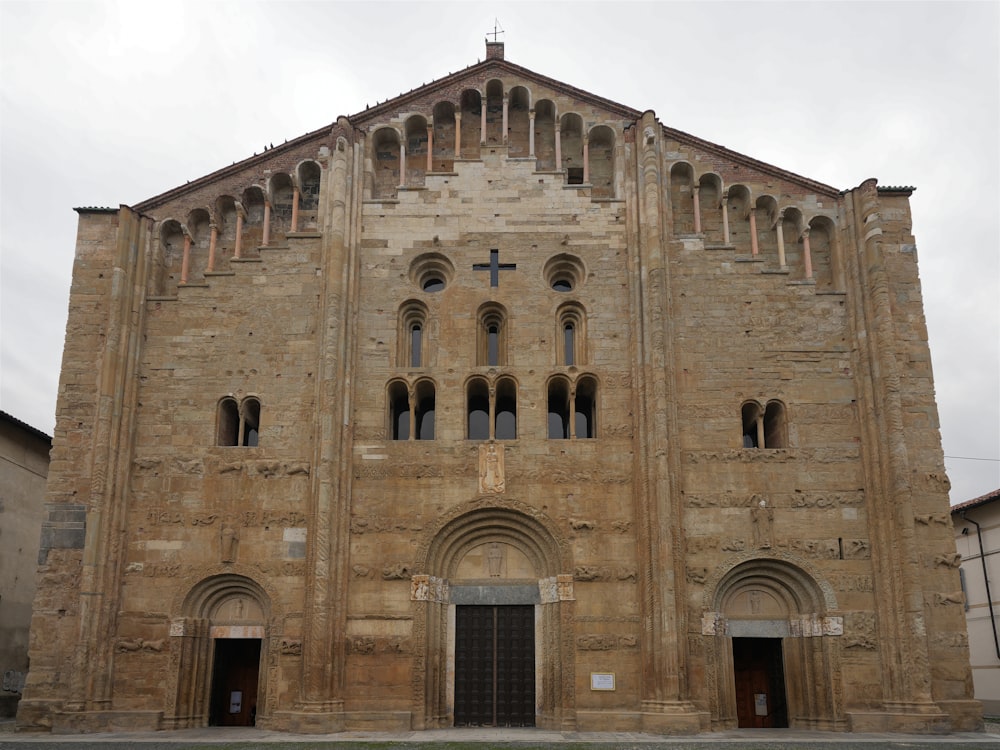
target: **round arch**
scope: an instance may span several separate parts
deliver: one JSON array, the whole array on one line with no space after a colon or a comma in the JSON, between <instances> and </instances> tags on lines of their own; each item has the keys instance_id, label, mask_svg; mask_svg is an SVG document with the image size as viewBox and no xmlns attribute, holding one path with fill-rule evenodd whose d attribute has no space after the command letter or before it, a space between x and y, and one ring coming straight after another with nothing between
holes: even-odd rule
<instances>
[{"instance_id":1,"label":"round arch","mask_svg":"<svg viewBox=\"0 0 1000 750\"><path fill-rule=\"evenodd\" d=\"M446 515L422 540L415 558L415 569L422 572L413 578L414 648L413 714L415 729L448 726L454 724L456 616L458 607L468 605L527 605L535 607L535 724L540 727L557 728L575 717L574 652L571 631L574 605L569 544L556 533L553 522L537 510L517 501L494 496L478 498Z\"/></svg>"},{"instance_id":2,"label":"round arch","mask_svg":"<svg viewBox=\"0 0 1000 750\"><path fill-rule=\"evenodd\" d=\"M842 693L839 649L835 639L843 633L842 618L836 615L837 601L832 587L805 561L787 553L759 550L734 557L706 582L703 598L702 635L706 637L706 667L714 688L710 696L713 721L717 728L734 728L739 724L738 685L752 680L735 655L747 646L774 654L776 665L766 678L785 703L787 727L818 730L843 730L845 721L840 697ZM763 504L753 509L753 527L770 524L773 511Z\"/></svg>"},{"instance_id":3,"label":"round arch","mask_svg":"<svg viewBox=\"0 0 1000 750\"><path fill-rule=\"evenodd\" d=\"M203 727L210 722L211 690L215 675L216 651L220 642L260 641L248 669L256 665L256 690L245 698L247 705L253 707L258 725L266 725L276 706L276 686L269 686L267 680L268 668L277 654L275 622L280 621L280 613L275 611L275 598L262 583L254 579L244 567L232 562L224 562L206 576L191 585L181 599L174 601L173 611L180 613L171 621L171 635L177 638L178 654L176 659L177 679L173 706L166 713L165 721L170 728ZM222 560L235 557L238 533L224 524L219 530Z\"/></svg>"}]
</instances>

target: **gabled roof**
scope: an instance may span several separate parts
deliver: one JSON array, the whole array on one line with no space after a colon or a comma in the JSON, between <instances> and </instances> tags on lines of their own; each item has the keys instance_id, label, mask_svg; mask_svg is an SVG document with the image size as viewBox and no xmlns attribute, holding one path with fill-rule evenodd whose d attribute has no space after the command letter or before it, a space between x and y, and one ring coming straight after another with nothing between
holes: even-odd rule
<instances>
[{"instance_id":1,"label":"gabled roof","mask_svg":"<svg viewBox=\"0 0 1000 750\"><path fill-rule=\"evenodd\" d=\"M623 119L639 120L644 112L564 83L503 59L502 43L487 43L487 47L499 48L499 56L488 57L462 70L429 82L345 118L357 128L385 119L406 106L435 92L450 89L465 80L476 81L502 74L506 74L543 85L576 100L588 103ZM825 184L761 161L679 130L661 124L663 136L757 171L798 184L806 189L835 198L846 192ZM292 150L311 140L325 138L335 126L338 118L330 124L286 142L136 204L134 209L145 212L158 205L217 180L269 161L276 155ZM908 195L914 188L889 188Z\"/></svg>"}]
</instances>

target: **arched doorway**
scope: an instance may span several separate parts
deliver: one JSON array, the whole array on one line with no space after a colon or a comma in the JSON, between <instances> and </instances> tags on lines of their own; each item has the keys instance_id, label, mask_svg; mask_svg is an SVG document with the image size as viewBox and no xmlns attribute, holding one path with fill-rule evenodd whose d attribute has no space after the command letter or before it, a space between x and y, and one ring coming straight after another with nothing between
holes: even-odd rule
<instances>
[{"instance_id":1,"label":"arched doorway","mask_svg":"<svg viewBox=\"0 0 1000 750\"><path fill-rule=\"evenodd\" d=\"M180 638L177 688L172 728L218 726L253 726L265 711L266 669L268 650L268 624L271 618L271 599L260 584L245 576L227 573L204 579L191 588L181 607L183 616L171 622L171 635Z\"/></svg>"},{"instance_id":2,"label":"arched doorway","mask_svg":"<svg viewBox=\"0 0 1000 750\"><path fill-rule=\"evenodd\" d=\"M706 611L703 615L703 635L714 635L707 650L708 668L714 679L713 720L718 728L774 728L843 729L843 716L835 680L840 679L839 654L832 639L843 633L842 618L833 613L838 609L832 588L814 571L807 571L804 561L775 556L754 556L736 561L720 571L706 588Z\"/></svg>"},{"instance_id":3,"label":"arched doorway","mask_svg":"<svg viewBox=\"0 0 1000 750\"><path fill-rule=\"evenodd\" d=\"M414 722L417 728L478 725L537 726L549 728L572 726L574 714L574 679L572 639L573 584L566 543L557 539L547 518L522 504L505 502L502 507L475 503L452 514L422 546L417 562L423 572L413 577L415 651Z\"/></svg>"}]
</instances>

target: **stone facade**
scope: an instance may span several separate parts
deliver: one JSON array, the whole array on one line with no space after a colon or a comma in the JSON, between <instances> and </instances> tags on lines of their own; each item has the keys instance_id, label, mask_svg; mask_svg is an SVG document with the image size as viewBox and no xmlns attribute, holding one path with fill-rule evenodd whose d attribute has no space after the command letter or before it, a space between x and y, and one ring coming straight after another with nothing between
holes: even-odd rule
<instances>
[{"instance_id":1,"label":"stone facade","mask_svg":"<svg viewBox=\"0 0 1000 750\"><path fill-rule=\"evenodd\" d=\"M28 669L29 626L31 622L32 602L36 591L35 578L40 542L40 529L45 512L45 490L51 444L51 437L0 410L0 677L0 717L14 717ZM48 544L50 537L47 528L42 530L41 544Z\"/></svg>"},{"instance_id":2,"label":"stone facade","mask_svg":"<svg viewBox=\"0 0 1000 750\"><path fill-rule=\"evenodd\" d=\"M241 723L302 732L421 728L510 721L544 727L682 733L747 725L930 732L977 727L956 568L926 564L927 554L955 552L908 200L912 188L880 188L874 179L843 192L668 128L655 117L556 82L504 60L502 45L492 44L486 61L130 208L81 210L48 503L85 513L87 541L48 550L35 609L32 667L17 721L58 731ZM534 628L484 644L467 613L502 619L520 607L532 607ZM530 706L476 713L505 689L507 658L523 681L507 692Z\"/></svg>"}]
</instances>

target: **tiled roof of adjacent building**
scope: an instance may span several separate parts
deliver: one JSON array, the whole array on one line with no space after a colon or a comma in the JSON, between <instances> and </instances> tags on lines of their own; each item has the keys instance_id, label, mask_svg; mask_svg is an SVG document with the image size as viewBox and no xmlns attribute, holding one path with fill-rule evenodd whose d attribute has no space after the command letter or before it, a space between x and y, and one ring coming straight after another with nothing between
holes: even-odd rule
<instances>
[{"instance_id":1,"label":"tiled roof of adjacent building","mask_svg":"<svg viewBox=\"0 0 1000 750\"><path fill-rule=\"evenodd\" d=\"M951 508L952 514L961 511L981 506L1000 499L1000 488L991 492L956 505Z\"/></svg>"},{"instance_id":2,"label":"tiled roof of adjacent building","mask_svg":"<svg viewBox=\"0 0 1000 750\"><path fill-rule=\"evenodd\" d=\"M20 420L4 411L0 411L0 420L6 421L24 430L29 433L50 443L51 443L52 437L43 432Z\"/></svg>"}]
</instances>

